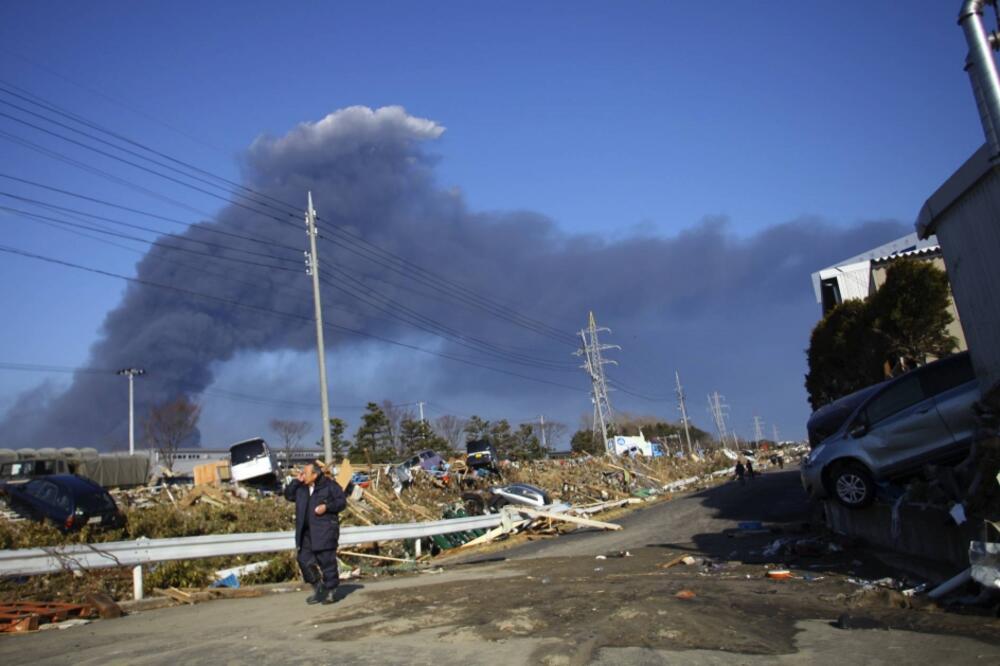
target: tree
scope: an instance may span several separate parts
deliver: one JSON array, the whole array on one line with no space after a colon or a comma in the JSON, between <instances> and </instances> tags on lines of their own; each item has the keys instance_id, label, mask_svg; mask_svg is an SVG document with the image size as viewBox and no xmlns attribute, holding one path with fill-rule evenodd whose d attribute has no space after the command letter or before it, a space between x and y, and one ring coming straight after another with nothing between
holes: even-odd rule
<instances>
[{"instance_id":1,"label":"tree","mask_svg":"<svg viewBox=\"0 0 1000 666\"><path fill-rule=\"evenodd\" d=\"M474 415L465 422L464 431L467 441L473 441L485 439L489 434L491 426L490 422L483 419L476 415Z\"/></svg>"},{"instance_id":2,"label":"tree","mask_svg":"<svg viewBox=\"0 0 1000 666\"><path fill-rule=\"evenodd\" d=\"M394 404L391 400L384 400L381 404L381 408L386 418L393 448L397 453L401 453L402 447L400 439L402 421L414 418L413 411Z\"/></svg>"},{"instance_id":3,"label":"tree","mask_svg":"<svg viewBox=\"0 0 1000 666\"><path fill-rule=\"evenodd\" d=\"M329 423L332 455L335 460L343 458L351 446L351 442L343 437L347 426L346 422L339 418L330 418ZM321 437L316 443L316 447L323 447L324 443Z\"/></svg>"},{"instance_id":4,"label":"tree","mask_svg":"<svg viewBox=\"0 0 1000 666\"><path fill-rule=\"evenodd\" d=\"M957 340L948 333L948 326L955 320L949 311L950 291L947 274L930 263L916 260L900 260L887 269L885 283L869 300L874 331L883 339L888 358L893 364L901 359L911 366L923 365L929 356L940 358L951 353L957 346Z\"/></svg>"},{"instance_id":5,"label":"tree","mask_svg":"<svg viewBox=\"0 0 1000 666\"><path fill-rule=\"evenodd\" d=\"M415 419L406 419L401 422L400 435L403 456L407 457L423 450L429 449L434 450L441 454L448 454L448 442L434 432L430 426L425 420Z\"/></svg>"},{"instance_id":6,"label":"tree","mask_svg":"<svg viewBox=\"0 0 1000 666\"><path fill-rule=\"evenodd\" d=\"M292 452L300 445L303 438L311 428L309 422L298 420L300 421L277 419L270 420L270 428L281 437L284 456L284 463L287 469L291 467Z\"/></svg>"},{"instance_id":7,"label":"tree","mask_svg":"<svg viewBox=\"0 0 1000 666\"><path fill-rule=\"evenodd\" d=\"M162 465L168 470L172 471L177 451L190 438L196 433L201 407L185 396L180 396L174 400L152 407L144 422L144 432L147 446L157 451Z\"/></svg>"},{"instance_id":8,"label":"tree","mask_svg":"<svg viewBox=\"0 0 1000 666\"><path fill-rule=\"evenodd\" d=\"M850 300L833 307L813 330L807 355L809 371L806 377L806 387L811 405L814 410L839 398L884 379L883 364L886 358L884 339L874 333L871 311L866 301Z\"/></svg>"},{"instance_id":9,"label":"tree","mask_svg":"<svg viewBox=\"0 0 1000 666\"><path fill-rule=\"evenodd\" d=\"M901 361L907 366L923 365L929 357L942 357L952 352L958 342L946 331L953 318L948 309L950 302L948 282L945 273L926 261L901 260L889 267L884 285L870 299L846 301L832 308L813 330L808 351L809 372L806 377L806 386L813 410L886 378L886 365L891 368Z\"/></svg>"},{"instance_id":10,"label":"tree","mask_svg":"<svg viewBox=\"0 0 1000 666\"><path fill-rule=\"evenodd\" d=\"M563 423L555 421L546 421L544 425L544 439L550 452L555 447L556 443L562 441L566 436L568 432L568 426ZM539 435L541 438L542 427L540 424L539 429Z\"/></svg>"},{"instance_id":11,"label":"tree","mask_svg":"<svg viewBox=\"0 0 1000 666\"><path fill-rule=\"evenodd\" d=\"M444 415L436 419L433 424L433 429L447 444L447 449L452 452L462 453L466 442L465 433L466 420L456 416L450 415Z\"/></svg>"},{"instance_id":12,"label":"tree","mask_svg":"<svg viewBox=\"0 0 1000 666\"><path fill-rule=\"evenodd\" d=\"M500 459L509 459L515 457L516 453L517 443L514 433L509 423L505 418L495 422L489 427L488 438L495 448Z\"/></svg>"},{"instance_id":13,"label":"tree","mask_svg":"<svg viewBox=\"0 0 1000 666\"><path fill-rule=\"evenodd\" d=\"M392 434L389 420L382 408L373 402L369 402L362 417L362 423L357 430L354 443L349 452L350 457L357 460L379 463L393 462L397 454L393 444Z\"/></svg>"},{"instance_id":14,"label":"tree","mask_svg":"<svg viewBox=\"0 0 1000 666\"><path fill-rule=\"evenodd\" d=\"M543 447L539 437L536 433L534 424L528 423L524 423L519 426L518 430L513 433L512 442L511 457L518 460L535 460L543 458L551 451L551 447Z\"/></svg>"},{"instance_id":15,"label":"tree","mask_svg":"<svg viewBox=\"0 0 1000 666\"><path fill-rule=\"evenodd\" d=\"M571 439L571 451L578 454L602 455L605 451L604 444L595 441L592 430L588 429L581 429L576 432Z\"/></svg>"}]
</instances>

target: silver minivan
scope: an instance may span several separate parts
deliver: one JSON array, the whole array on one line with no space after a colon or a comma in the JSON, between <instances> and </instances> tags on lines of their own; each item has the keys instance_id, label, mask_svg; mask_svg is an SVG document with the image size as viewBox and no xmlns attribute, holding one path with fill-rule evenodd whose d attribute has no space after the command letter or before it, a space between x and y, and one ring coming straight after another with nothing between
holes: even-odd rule
<instances>
[{"instance_id":1,"label":"silver minivan","mask_svg":"<svg viewBox=\"0 0 1000 666\"><path fill-rule=\"evenodd\" d=\"M833 496L848 508L862 508L874 499L876 482L892 479L902 479L917 473L927 463L957 462L968 454L975 427L974 403L981 397L968 353L961 353L926 365L878 386L877 390L864 389L867 393L836 431L815 446L802 463L801 478L806 491L813 497Z\"/></svg>"}]
</instances>

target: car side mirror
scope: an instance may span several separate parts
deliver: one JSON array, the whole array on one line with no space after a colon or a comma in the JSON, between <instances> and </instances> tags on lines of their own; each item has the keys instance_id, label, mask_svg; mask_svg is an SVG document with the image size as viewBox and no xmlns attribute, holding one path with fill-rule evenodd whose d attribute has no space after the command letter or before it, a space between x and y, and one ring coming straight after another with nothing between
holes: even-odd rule
<instances>
[{"instance_id":1,"label":"car side mirror","mask_svg":"<svg viewBox=\"0 0 1000 666\"><path fill-rule=\"evenodd\" d=\"M849 435L853 438L859 438L867 434L869 430L868 424L863 421L853 424L849 431Z\"/></svg>"}]
</instances>

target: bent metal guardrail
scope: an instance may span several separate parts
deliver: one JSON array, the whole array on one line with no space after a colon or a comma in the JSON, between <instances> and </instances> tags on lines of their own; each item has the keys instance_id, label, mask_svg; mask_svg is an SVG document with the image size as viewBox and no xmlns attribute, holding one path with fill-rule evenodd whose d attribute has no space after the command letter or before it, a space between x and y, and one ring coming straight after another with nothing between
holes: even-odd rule
<instances>
[{"instance_id":1,"label":"bent metal guardrail","mask_svg":"<svg viewBox=\"0 0 1000 666\"><path fill-rule=\"evenodd\" d=\"M141 538L134 540L0 551L0 576L31 575L100 568L123 567L173 560L242 555L294 550L294 531L211 535L158 539ZM419 523L343 527L340 532L340 545L348 546L372 542L413 539L477 529L490 529L501 525L501 517L498 513L487 515Z\"/></svg>"}]
</instances>

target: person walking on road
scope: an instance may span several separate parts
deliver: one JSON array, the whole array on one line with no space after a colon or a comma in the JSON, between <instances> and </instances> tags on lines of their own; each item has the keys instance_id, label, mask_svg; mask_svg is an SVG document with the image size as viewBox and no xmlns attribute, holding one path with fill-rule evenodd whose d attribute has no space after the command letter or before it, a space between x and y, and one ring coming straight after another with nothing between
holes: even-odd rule
<instances>
[{"instance_id":1,"label":"person walking on road","mask_svg":"<svg viewBox=\"0 0 1000 666\"><path fill-rule=\"evenodd\" d=\"M339 521L338 514L346 508L346 496L336 481L326 477L318 465L311 463L306 465L284 490L286 500L295 502L296 523L295 534L297 553L297 560L306 583L313 585L315 591L306 600L308 604L334 603L333 593L339 582L339 575L336 555L339 537Z\"/></svg>"},{"instance_id":2,"label":"person walking on road","mask_svg":"<svg viewBox=\"0 0 1000 666\"><path fill-rule=\"evenodd\" d=\"M741 485L745 485L745 468L742 460L738 460L735 469L735 473L734 480L738 480Z\"/></svg>"},{"instance_id":3,"label":"person walking on road","mask_svg":"<svg viewBox=\"0 0 1000 666\"><path fill-rule=\"evenodd\" d=\"M755 474L753 467L753 463L749 458L746 463L746 471L747 477L749 481L753 481Z\"/></svg>"}]
</instances>

